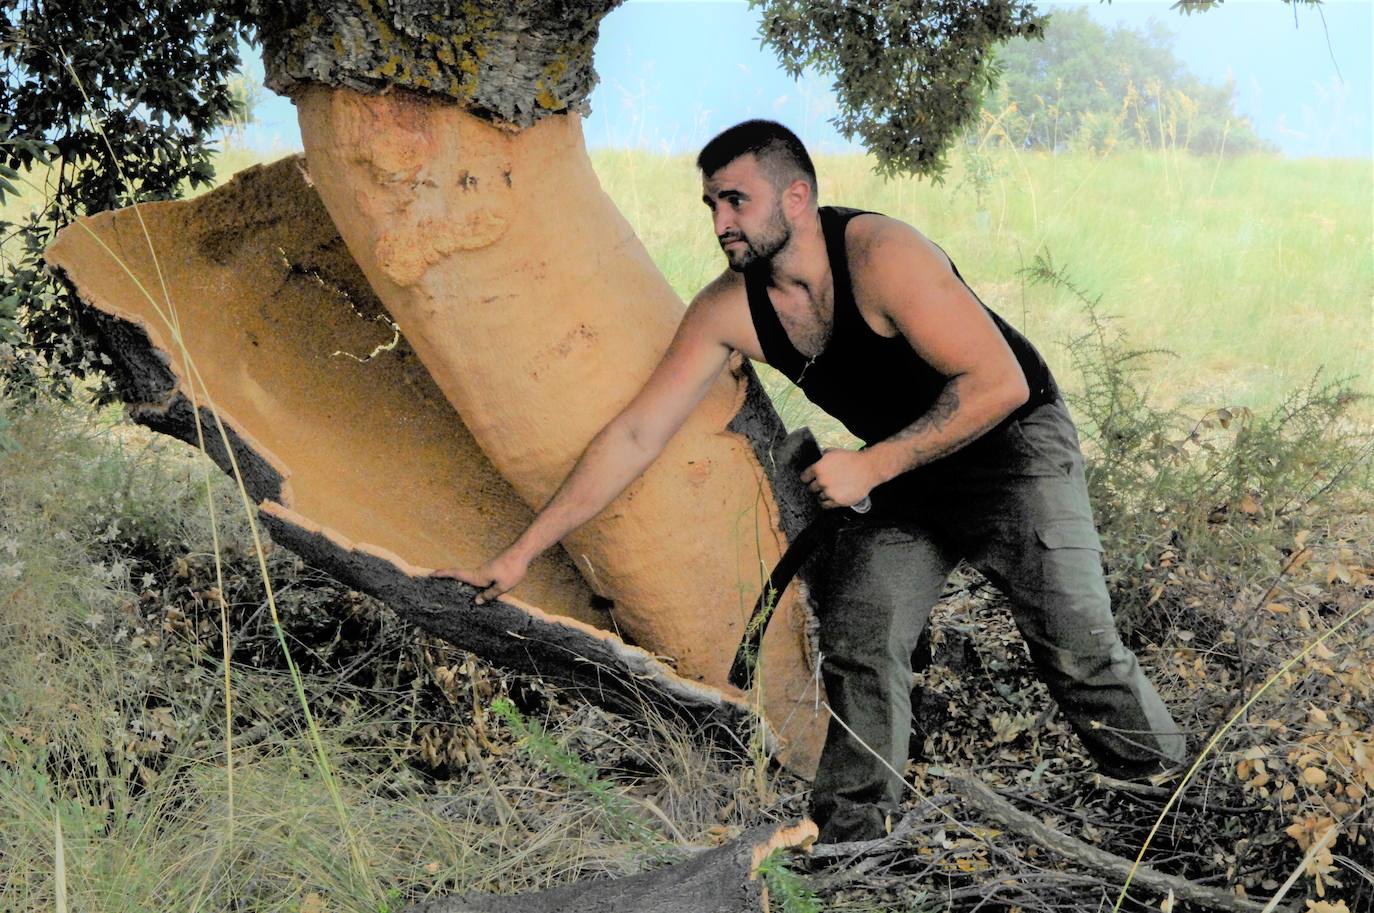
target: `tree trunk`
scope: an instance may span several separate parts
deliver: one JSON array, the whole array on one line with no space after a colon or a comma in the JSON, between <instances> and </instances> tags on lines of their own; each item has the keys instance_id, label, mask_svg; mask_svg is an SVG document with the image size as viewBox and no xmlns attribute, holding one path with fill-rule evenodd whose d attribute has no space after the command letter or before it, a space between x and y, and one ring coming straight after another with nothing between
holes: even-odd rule
<instances>
[{"instance_id":1,"label":"tree trunk","mask_svg":"<svg viewBox=\"0 0 1374 913\"><path fill-rule=\"evenodd\" d=\"M579 117L594 81L590 55L601 19L615 0L521 0L462 6L430 0L327 0L291 10L265 31L269 81L296 101L312 182L367 280L494 467L531 509L544 505L590 439L640 388L670 340L684 308L599 184L585 151ZM565 541L590 589L608 600L613 630L654 653L670 657L678 675L722 688L758 588L789 538L761 456L781 429L770 409L752 439L735 429L748 392L747 377L737 372L722 378L655 464L607 509ZM761 651L762 704L767 718L781 723L787 760L805 772L814 765L824 729L815 713L817 681L808 659L807 611L793 590L778 607Z\"/></svg>"},{"instance_id":2,"label":"tree trunk","mask_svg":"<svg viewBox=\"0 0 1374 913\"><path fill-rule=\"evenodd\" d=\"M667 346L684 309L597 182L575 116L550 117L513 136L443 101L398 91L378 96L313 86L296 97L312 180L341 234L384 304L495 467L532 508L546 502L592 436L636 393ZM759 568L775 564L783 544L776 508L749 440L727 430L746 393L739 376L722 376L660 459L612 505L566 541L590 587L609 600L615 626L639 646L673 657L679 675L722 687L759 583ZM786 599L763 647L765 706L771 719L783 719L812 692L799 604Z\"/></svg>"}]
</instances>

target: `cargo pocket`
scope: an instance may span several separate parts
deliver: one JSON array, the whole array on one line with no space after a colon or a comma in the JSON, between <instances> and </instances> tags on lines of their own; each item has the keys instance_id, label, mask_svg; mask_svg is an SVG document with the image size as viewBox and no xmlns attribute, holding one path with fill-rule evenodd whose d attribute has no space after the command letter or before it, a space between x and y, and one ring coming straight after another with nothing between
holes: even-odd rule
<instances>
[{"instance_id":1,"label":"cargo pocket","mask_svg":"<svg viewBox=\"0 0 1374 913\"><path fill-rule=\"evenodd\" d=\"M1046 549L1090 549L1100 553L1103 549L1100 538L1094 526L1090 523L1078 521L1067 522L1057 521L1038 526L1036 530L1037 538Z\"/></svg>"},{"instance_id":2,"label":"cargo pocket","mask_svg":"<svg viewBox=\"0 0 1374 913\"><path fill-rule=\"evenodd\" d=\"M1047 605L1059 616L1095 627L1111 627L1111 609L1103 575L1101 541L1091 522L1083 519L1061 519L1037 525L1036 536L1039 541L1040 575L1039 586Z\"/></svg>"}]
</instances>

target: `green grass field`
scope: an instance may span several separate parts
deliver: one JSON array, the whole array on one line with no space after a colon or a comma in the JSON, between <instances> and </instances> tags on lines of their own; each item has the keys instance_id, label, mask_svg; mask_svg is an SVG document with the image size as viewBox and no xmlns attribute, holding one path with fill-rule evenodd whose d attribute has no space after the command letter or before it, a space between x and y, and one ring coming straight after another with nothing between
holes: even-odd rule
<instances>
[{"instance_id":1,"label":"green grass field","mask_svg":"<svg viewBox=\"0 0 1374 913\"><path fill-rule=\"evenodd\" d=\"M1271 406L1321 368L1329 377L1352 376L1366 390L1374 378L1374 170L1367 160L1292 160L1263 156L1215 160L1180 154L1132 152L1098 158L1084 153L1052 155L1000 151L987 156L981 194L969 178L969 159L957 155L944 186L911 179L884 181L859 157L819 158L820 202L878 210L911 223L944 248L982 299L1036 342L1067 388L1075 386L1061 342L1083 329L1081 305L1066 292L1028 286L1020 272L1038 254L1047 252L1087 293L1101 296L1101 311L1118 316L1131 345L1176 353L1155 361L1154 390L1167 399L1208 407L1222 405ZM669 280L686 300L722 268L690 156L667 157L638 152L603 151L592 154L598 174Z\"/></svg>"}]
</instances>

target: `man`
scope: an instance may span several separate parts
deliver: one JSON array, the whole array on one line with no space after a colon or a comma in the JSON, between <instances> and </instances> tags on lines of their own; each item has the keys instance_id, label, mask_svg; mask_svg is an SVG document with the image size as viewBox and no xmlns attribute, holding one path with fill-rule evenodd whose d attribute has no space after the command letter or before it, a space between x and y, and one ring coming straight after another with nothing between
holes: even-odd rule
<instances>
[{"instance_id":1,"label":"man","mask_svg":"<svg viewBox=\"0 0 1374 913\"><path fill-rule=\"evenodd\" d=\"M879 214L819 206L812 160L796 136L777 123L749 120L715 137L699 155L705 202L729 267L694 297L665 355L640 392L593 440L549 503L511 547L473 571L437 571L482 588L480 603L517 585L534 557L602 510L652 462L706 392L734 350L774 366L864 442L864 450L830 450L801 476L826 509L845 509L872 494L872 519L845 525L836 537L819 605L822 668L832 719L814 787L812 813L826 842L879 837L900 800L910 721L911 653L947 576L962 557L1007 594L1038 671L1101 768L1116 776L1143 776L1182 756L1183 738L1131 653L1115 635L1075 431L1049 371L1031 344L978 301L941 250L910 226Z\"/></svg>"}]
</instances>

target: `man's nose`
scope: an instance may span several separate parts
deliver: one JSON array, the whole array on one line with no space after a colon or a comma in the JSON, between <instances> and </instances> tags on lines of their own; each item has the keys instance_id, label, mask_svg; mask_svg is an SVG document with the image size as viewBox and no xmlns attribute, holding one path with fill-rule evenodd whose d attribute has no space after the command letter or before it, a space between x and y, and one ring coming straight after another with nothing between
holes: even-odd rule
<instances>
[{"instance_id":1,"label":"man's nose","mask_svg":"<svg viewBox=\"0 0 1374 913\"><path fill-rule=\"evenodd\" d=\"M717 237L720 238L729 233L733 233L733 221L729 213L723 210L718 209L713 216L714 230Z\"/></svg>"}]
</instances>

